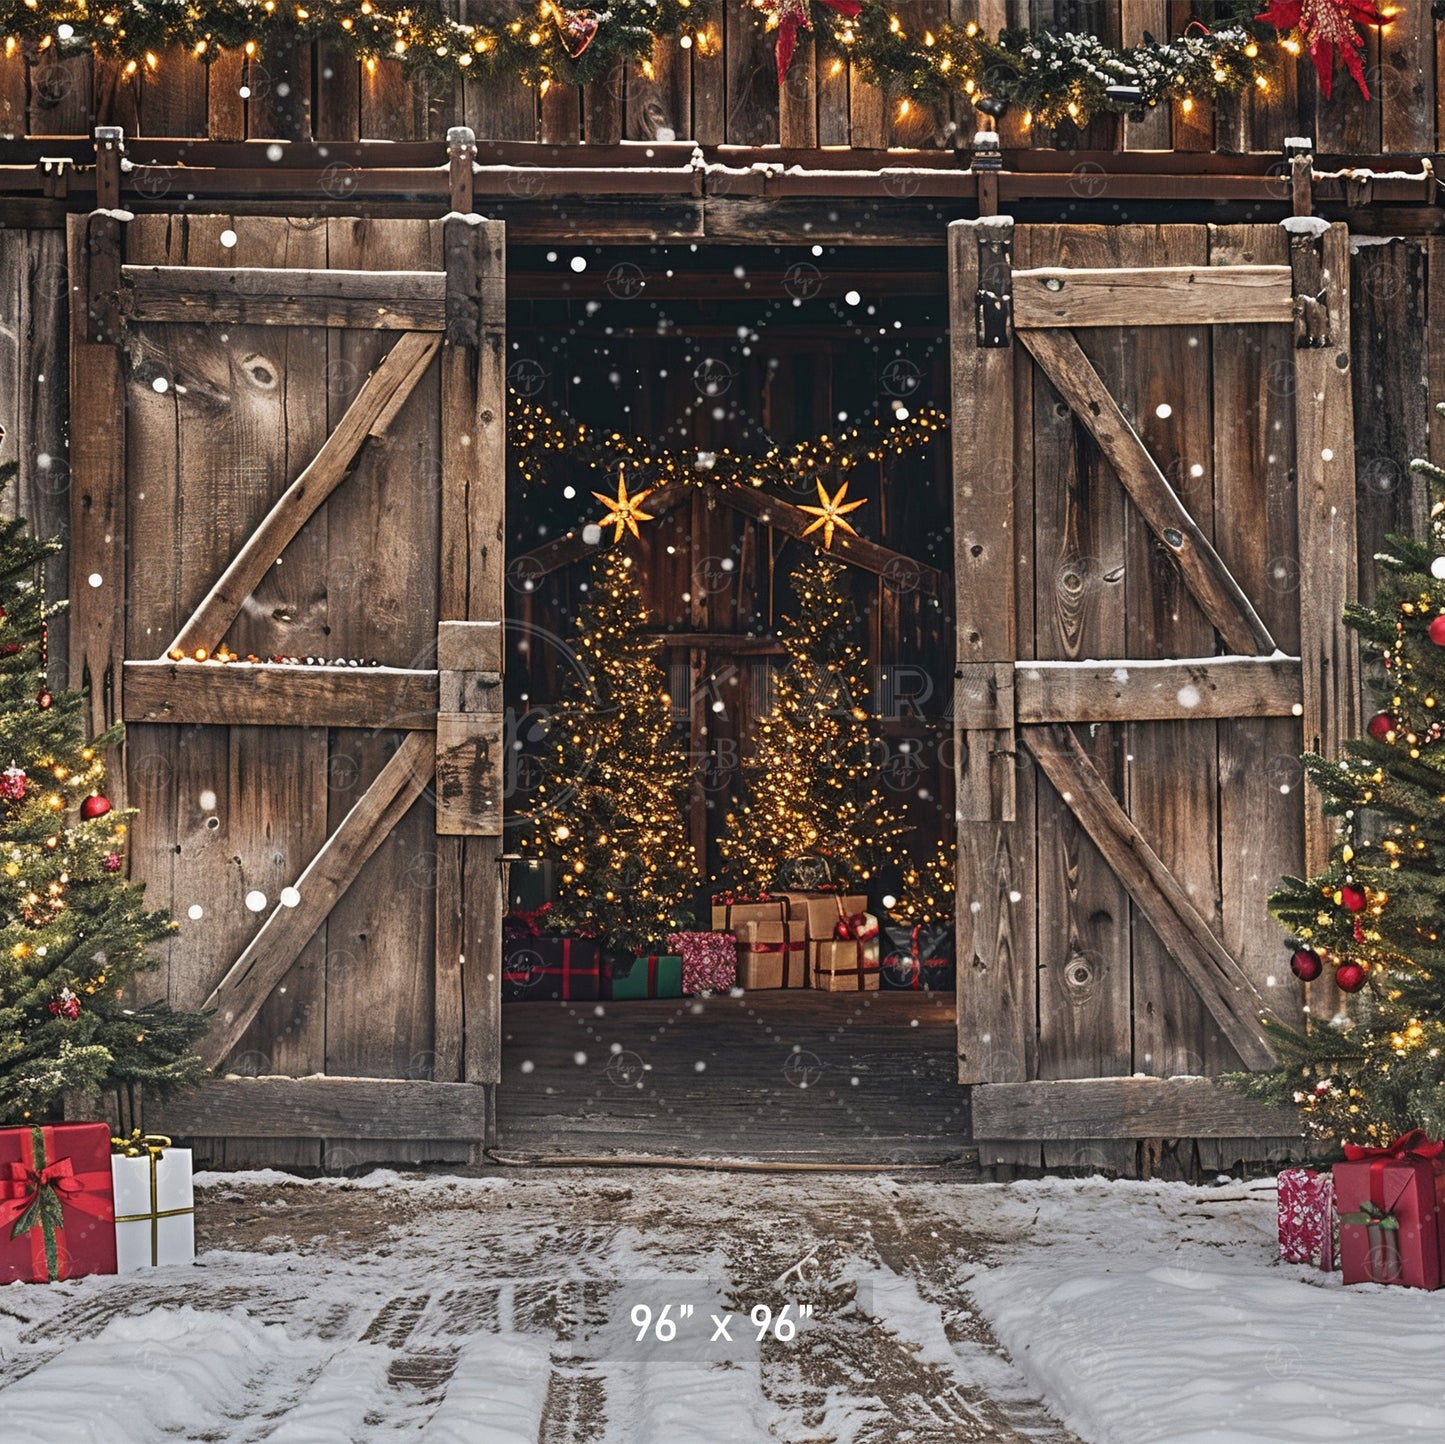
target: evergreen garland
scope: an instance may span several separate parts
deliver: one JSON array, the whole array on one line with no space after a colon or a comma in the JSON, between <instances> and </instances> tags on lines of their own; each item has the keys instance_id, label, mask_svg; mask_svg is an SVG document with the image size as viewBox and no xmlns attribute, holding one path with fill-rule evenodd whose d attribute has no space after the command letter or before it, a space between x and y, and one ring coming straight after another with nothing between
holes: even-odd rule
<instances>
[{"instance_id":1,"label":"evergreen garland","mask_svg":"<svg viewBox=\"0 0 1445 1444\"><path fill-rule=\"evenodd\" d=\"M141 5L88 0L0 0L0 33L10 54L18 43L33 55L48 50L70 55L92 47L126 60L128 73L159 65L161 51L181 46L208 63L226 49L263 57L268 49L316 40L338 45L370 63L384 57L440 77L516 78L538 87L553 82L587 84L605 76L618 57L650 66L655 40L676 37L680 45L711 54L720 43L713 0L615 0L604 10L573 9L549 0L496 10L495 17L473 23L453 19L438 0L316 0L286 4L278 0L149 0ZM1042 124L1085 123L1097 112L1132 113L1169 101L1205 101L1269 82L1261 37L1274 29L1234 20L1211 29L1195 21L1175 40L1115 49L1089 33L1007 29L992 39L973 24L909 31L882 0L864 0L861 13L850 19L820 4L811 13L824 43L851 57L864 77L895 95L935 98L954 93L968 100L1016 104ZM778 6L772 0L754 0L758 25L776 25Z\"/></svg>"}]
</instances>

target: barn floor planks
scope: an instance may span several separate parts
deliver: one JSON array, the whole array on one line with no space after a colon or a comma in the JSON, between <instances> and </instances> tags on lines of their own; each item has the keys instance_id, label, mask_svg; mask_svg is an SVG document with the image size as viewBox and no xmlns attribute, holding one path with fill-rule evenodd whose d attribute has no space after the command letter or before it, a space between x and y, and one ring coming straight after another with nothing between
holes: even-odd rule
<instances>
[{"instance_id":1,"label":"barn floor planks","mask_svg":"<svg viewBox=\"0 0 1445 1444\"><path fill-rule=\"evenodd\" d=\"M656 1155L676 1157L730 1157L808 1162L923 1163L957 1159L968 1141L967 1091L956 1083L954 994L905 993L831 994L800 989L718 997L592 1003L518 1002L502 1008L503 1062L498 1101L499 1152L505 1155Z\"/></svg>"}]
</instances>

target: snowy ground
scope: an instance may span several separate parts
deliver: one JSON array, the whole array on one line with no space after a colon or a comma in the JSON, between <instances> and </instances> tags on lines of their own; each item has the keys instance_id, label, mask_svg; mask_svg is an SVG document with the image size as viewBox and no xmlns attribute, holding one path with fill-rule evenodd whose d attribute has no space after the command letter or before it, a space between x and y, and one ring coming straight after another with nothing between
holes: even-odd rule
<instances>
[{"instance_id":1,"label":"snowy ground","mask_svg":"<svg viewBox=\"0 0 1445 1444\"><path fill-rule=\"evenodd\" d=\"M1445 1365L1445 1294L1355 1287L1274 1261L1271 1188L1061 1181L967 1186L933 1173L904 1176L547 1172L485 1178L300 1181L272 1173L205 1176L198 1229L203 1251L197 1268L0 1290L0 1437L40 1444L127 1444L171 1439L319 1444L421 1439L439 1444L797 1444L1003 1440L1144 1444L1445 1438L1445 1404L1434 1400ZM751 1309L813 1305L796 1336L756 1341ZM676 1336L637 1343L633 1311L668 1305ZM731 1313L727 1340L713 1340L715 1320Z\"/></svg>"}]
</instances>

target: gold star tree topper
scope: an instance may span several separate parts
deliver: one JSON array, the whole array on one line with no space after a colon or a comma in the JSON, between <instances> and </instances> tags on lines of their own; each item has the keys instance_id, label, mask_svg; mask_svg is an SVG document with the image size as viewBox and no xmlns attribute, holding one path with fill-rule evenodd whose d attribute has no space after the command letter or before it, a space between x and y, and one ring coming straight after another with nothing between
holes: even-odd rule
<instances>
[{"instance_id":1,"label":"gold star tree topper","mask_svg":"<svg viewBox=\"0 0 1445 1444\"><path fill-rule=\"evenodd\" d=\"M804 537L821 528L823 532L823 548L830 551L835 529L841 529L852 535L857 535L855 528L845 519L847 514L866 504L866 499L843 503L849 486L846 480L840 485L835 495L830 498L822 481L818 479L817 486L820 506L800 506L799 510L817 517L803 532Z\"/></svg>"},{"instance_id":2,"label":"gold star tree topper","mask_svg":"<svg viewBox=\"0 0 1445 1444\"><path fill-rule=\"evenodd\" d=\"M638 522L654 519L653 515L641 510L641 504L651 493L651 488L629 496L626 488L625 467L620 465L617 495L615 499L595 491L591 493L607 508L607 513L599 522L600 527L615 526L614 542L620 542L624 529L628 530L635 538L640 536Z\"/></svg>"}]
</instances>

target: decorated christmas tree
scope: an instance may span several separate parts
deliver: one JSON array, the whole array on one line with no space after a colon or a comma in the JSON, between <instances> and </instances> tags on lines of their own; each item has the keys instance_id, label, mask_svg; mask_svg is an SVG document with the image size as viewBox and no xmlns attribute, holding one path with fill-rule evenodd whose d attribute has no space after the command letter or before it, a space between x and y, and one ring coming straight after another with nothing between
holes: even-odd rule
<instances>
[{"instance_id":1,"label":"decorated christmas tree","mask_svg":"<svg viewBox=\"0 0 1445 1444\"><path fill-rule=\"evenodd\" d=\"M666 678L655 658L656 642L645 634L647 620L632 560L614 547L596 562L575 638L580 674L550 719L544 778L532 816L531 847L552 857L557 864L559 897L550 919L567 930L598 936L614 951L640 954L686 923L698 872L683 813L688 789L688 755L676 738Z\"/></svg>"},{"instance_id":2,"label":"decorated christmas tree","mask_svg":"<svg viewBox=\"0 0 1445 1444\"><path fill-rule=\"evenodd\" d=\"M1412 468L1427 479L1433 498L1428 539L1391 536L1378 559L1381 583L1372 606L1350 606L1344 615L1381 671L1372 684L1380 709L1338 763L1307 754L1304 768L1339 827L1326 870L1308 879L1286 878L1270 901L1273 912L1291 932L1291 969L1306 983L1326 975L1350 998L1333 1022L1315 1021L1309 1032L1275 1029L1281 1067L1237 1080L1246 1091L1274 1102L1299 1104L1308 1133L1342 1142L1384 1145L1411 1128L1424 1127L1436 1138L1445 1130L1445 889L1445 504L1445 471L1418 460Z\"/></svg>"},{"instance_id":3,"label":"decorated christmas tree","mask_svg":"<svg viewBox=\"0 0 1445 1444\"><path fill-rule=\"evenodd\" d=\"M807 854L830 858L839 881L865 883L893 852L892 843L906 828L879 786L876 719L867 710L870 693L865 680L865 658L855 639L858 617L843 583L844 565L820 550L792 572L798 616L783 618L778 634L789 662L777 681L775 705L759 720L755 749L742 763L743 793L728 819L718 846L738 881L755 890L773 885L784 863Z\"/></svg>"},{"instance_id":4,"label":"decorated christmas tree","mask_svg":"<svg viewBox=\"0 0 1445 1444\"><path fill-rule=\"evenodd\" d=\"M153 965L146 948L172 927L164 913L145 909L140 888L127 883L124 873L128 813L113 808L104 795L104 750L118 741L118 731L86 741L81 692L52 689L47 676L47 620L39 579L41 563L57 546L30 538L21 520L0 523L0 919L0 1126L54 1116L66 1091L121 1090L140 1084L159 1089L198 1077L202 1067L190 1050L207 1025L200 1015L175 1013L163 1004L133 1006L128 985L137 973Z\"/></svg>"},{"instance_id":5,"label":"decorated christmas tree","mask_svg":"<svg viewBox=\"0 0 1445 1444\"><path fill-rule=\"evenodd\" d=\"M911 927L951 921L954 913L956 854L956 845L939 839L933 854L920 863L912 858L905 862L896 902L887 910L890 921Z\"/></svg>"}]
</instances>

